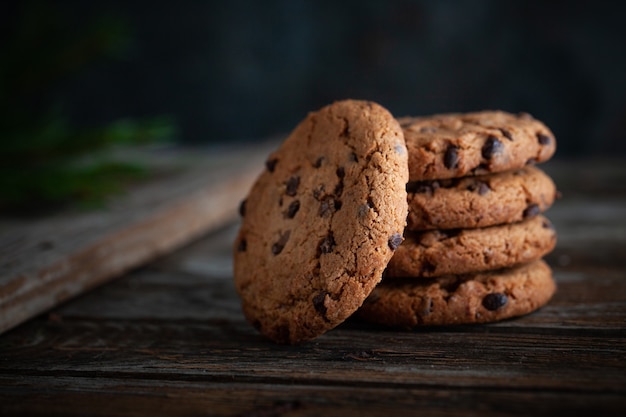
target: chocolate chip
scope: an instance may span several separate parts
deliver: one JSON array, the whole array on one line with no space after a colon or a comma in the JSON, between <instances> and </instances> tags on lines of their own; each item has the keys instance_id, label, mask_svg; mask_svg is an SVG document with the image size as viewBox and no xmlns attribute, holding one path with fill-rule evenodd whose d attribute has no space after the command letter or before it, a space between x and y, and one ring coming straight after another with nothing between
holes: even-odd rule
<instances>
[{"instance_id":1,"label":"chocolate chip","mask_svg":"<svg viewBox=\"0 0 626 417\"><path fill-rule=\"evenodd\" d=\"M450 169L457 168L458 166L459 159L458 154L458 147L454 145L449 145L445 152L444 159L443 161L446 168Z\"/></svg>"},{"instance_id":2,"label":"chocolate chip","mask_svg":"<svg viewBox=\"0 0 626 417\"><path fill-rule=\"evenodd\" d=\"M325 192L325 187L323 184L313 190L313 196L316 200L320 201L322 197L322 196Z\"/></svg>"},{"instance_id":3,"label":"chocolate chip","mask_svg":"<svg viewBox=\"0 0 626 417\"><path fill-rule=\"evenodd\" d=\"M468 190L472 192L476 191L480 196L483 196L487 194L491 189L488 184L482 181L475 181L468 186L467 189Z\"/></svg>"},{"instance_id":4,"label":"chocolate chip","mask_svg":"<svg viewBox=\"0 0 626 417\"><path fill-rule=\"evenodd\" d=\"M281 252L288 241L290 235L290 231L289 230L281 234L277 242L273 244L273 245L271 249L273 254L277 255Z\"/></svg>"},{"instance_id":5,"label":"chocolate chip","mask_svg":"<svg viewBox=\"0 0 626 417\"><path fill-rule=\"evenodd\" d=\"M320 217L324 217L329 214L333 212L335 209L335 201L333 197L331 196L326 196L321 200L320 207L318 213Z\"/></svg>"},{"instance_id":6,"label":"chocolate chip","mask_svg":"<svg viewBox=\"0 0 626 417\"><path fill-rule=\"evenodd\" d=\"M246 201L245 199L241 201L239 208L239 213L241 217L244 217L246 212Z\"/></svg>"},{"instance_id":7,"label":"chocolate chip","mask_svg":"<svg viewBox=\"0 0 626 417\"><path fill-rule=\"evenodd\" d=\"M389 238L388 242L388 246L394 251L398 248L403 241L403 236L399 233L395 233Z\"/></svg>"},{"instance_id":8,"label":"chocolate chip","mask_svg":"<svg viewBox=\"0 0 626 417\"><path fill-rule=\"evenodd\" d=\"M551 137L545 134L539 132L539 133L536 134L537 139L540 145L547 145L551 143Z\"/></svg>"},{"instance_id":9,"label":"chocolate chip","mask_svg":"<svg viewBox=\"0 0 626 417\"><path fill-rule=\"evenodd\" d=\"M247 247L247 243L246 239L241 239L238 245L238 250L239 252L243 252L246 251Z\"/></svg>"},{"instance_id":10,"label":"chocolate chip","mask_svg":"<svg viewBox=\"0 0 626 417\"><path fill-rule=\"evenodd\" d=\"M523 218L528 218L533 217L541 213L540 207L536 204L532 204L528 205L524 211L523 212Z\"/></svg>"},{"instance_id":11,"label":"chocolate chip","mask_svg":"<svg viewBox=\"0 0 626 417\"><path fill-rule=\"evenodd\" d=\"M432 312L433 306L434 304L432 298L428 297L427 297L422 300L421 309L421 315L423 316L427 316L431 314Z\"/></svg>"},{"instance_id":12,"label":"chocolate chip","mask_svg":"<svg viewBox=\"0 0 626 417\"><path fill-rule=\"evenodd\" d=\"M357 211L358 217L362 218L365 217L371 208L368 204L361 204L358 208L358 213Z\"/></svg>"},{"instance_id":13,"label":"chocolate chip","mask_svg":"<svg viewBox=\"0 0 626 417\"><path fill-rule=\"evenodd\" d=\"M289 196L295 196L300 182L300 177L298 176L293 176L288 179L288 180L286 184L286 194Z\"/></svg>"},{"instance_id":14,"label":"chocolate chip","mask_svg":"<svg viewBox=\"0 0 626 417\"><path fill-rule=\"evenodd\" d=\"M325 316L327 311L327 307L325 305L325 299L328 294L324 291L321 292L314 296L312 301L315 309L320 315Z\"/></svg>"},{"instance_id":15,"label":"chocolate chip","mask_svg":"<svg viewBox=\"0 0 626 417\"><path fill-rule=\"evenodd\" d=\"M349 160L352 162L358 162L358 158L356 154L357 153L352 152L351 154L350 152Z\"/></svg>"},{"instance_id":16,"label":"chocolate chip","mask_svg":"<svg viewBox=\"0 0 626 417\"><path fill-rule=\"evenodd\" d=\"M535 165L536 163L536 158L532 158L532 157L528 159L525 164L528 165Z\"/></svg>"},{"instance_id":17,"label":"chocolate chip","mask_svg":"<svg viewBox=\"0 0 626 417\"><path fill-rule=\"evenodd\" d=\"M334 194L337 196L341 196L342 192L343 192L344 184L343 180L345 176L345 171L344 167L340 167L336 169L336 174L339 179L339 181L334 190Z\"/></svg>"},{"instance_id":18,"label":"chocolate chip","mask_svg":"<svg viewBox=\"0 0 626 417\"><path fill-rule=\"evenodd\" d=\"M278 243L274 243L272 247L272 253L275 255L279 254L282 250L285 247L283 246L282 246Z\"/></svg>"},{"instance_id":19,"label":"chocolate chip","mask_svg":"<svg viewBox=\"0 0 626 417\"><path fill-rule=\"evenodd\" d=\"M274 172L278 159L276 158L271 159L267 160L265 164L268 171L272 173Z\"/></svg>"},{"instance_id":20,"label":"chocolate chip","mask_svg":"<svg viewBox=\"0 0 626 417\"><path fill-rule=\"evenodd\" d=\"M376 212L376 207L373 200L371 196L368 196L367 201L367 206L370 208L375 210Z\"/></svg>"},{"instance_id":21,"label":"chocolate chip","mask_svg":"<svg viewBox=\"0 0 626 417\"><path fill-rule=\"evenodd\" d=\"M428 194L432 195L434 191L434 188L430 182L411 182L406 185L406 190L408 193L423 194Z\"/></svg>"},{"instance_id":22,"label":"chocolate chip","mask_svg":"<svg viewBox=\"0 0 626 417\"><path fill-rule=\"evenodd\" d=\"M504 306L508 303L508 298L505 294L501 293L490 293L485 296L482 301L482 304L487 310L494 311Z\"/></svg>"},{"instance_id":23,"label":"chocolate chip","mask_svg":"<svg viewBox=\"0 0 626 417\"><path fill-rule=\"evenodd\" d=\"M499 128L500 132L502 133L504 137L511 141L514 141L514 139L510 131L506 129L502 128Z\"/></svg>"},{"instance_id":24,"label":"chocolate chip","mask_svg":"<svg viewBox=\"0 0 626 417\"><path fill-rule=\"evenodd\" d=\"M320 156L315 162L313 165L314 168L320 168L325 160L326 158L324 156Z\"/></svg>"},{"instance_id":25,"label":"chocolate chip","mask_svg":"<svg viewBox=\"0 0 626 417\"><path fill-rule=\"evenodd\" d=\"M497 137L490 135L487 139L481 151L483 158L490 160L494 155L500 153L503 149L503 144L499 141Z\"/></svg>"},{"instance_id":26,"label":"chocolate chip","mask_svg":"<svg viewBox=\"0 0 626 417\"><path fill-rule=\"evenodd\" d=\"M542 222L542 227L546 229L555 230L554 226L553 225L548 219L544 219Z\"/></svg>"},{"instance_id":27,"label":"chocolate chip","mask_svg":"<svg viewBox=\"0 0 626 417\"><path fill-rule=\"evenodd\" d=\"M481 182L477 190L479 195L482 196L486 195L491 189L487 183Z\"/></svg>"},{"instance_id":28,"label":"chocolate chip","mask_svg":"<svg viewBox=\"0 0 626 417\"><path fill-rule=\"evenodd\" d=\"M285 214L286 217L292 219L298 211L300 207L300 203L299 200L294 200L289 206L286 213Z\"/></svg>"},{"instance_id":29,"label":"chocolate chip","mask_svg":"<svg viewBox=\"0 0 626 417\"><path fill-rule=\"evenodd\" d=\"M335 245L334 237L332 233L333 232L329 232L328 236L327 236L321 240L319 247L320 252L326 254L331 253Z\"/></svg>"}]
</instances>

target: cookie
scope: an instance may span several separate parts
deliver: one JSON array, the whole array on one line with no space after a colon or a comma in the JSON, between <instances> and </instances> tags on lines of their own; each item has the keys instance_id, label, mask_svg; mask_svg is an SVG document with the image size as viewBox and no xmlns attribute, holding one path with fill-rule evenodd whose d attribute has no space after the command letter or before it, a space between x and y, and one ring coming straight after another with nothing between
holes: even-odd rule
<instances>
[{"instance_id":1,"label":"cookie","mask_svg":"<svg viewBox=\"0 0 626 417\"><path fill-rule=\"evenodd\" d=\"M312 339L341 323L357 309L381 279L383 271L393 253L401 243L407 215L406 184L408 180L407 153L402 131L398 123L386 109L372 102L348 100L334 103L308 115L268 159L265 170L256 181L240 210L243 215L242 224L234 245L234 279L246 318L265 336L279 343L296 343Z\"/></svg>"},{"instance_id":2,"label":"cookie","mask_svg":"<svg viewBox=\"0 0 626 417\"><path fill-rule=\"evenodd\" d=\"M499 224L517 222L545 211L552 205L558 193L553 180L537 167L529 166L521 169L486 175L453 179L415 182L411 182L407 185L409 205L408 229L415 230L446 229L486 227Z\"/></svg>"},{"instance_id":3,"label":"cookie","mask_svg":"<svg viewBox=\"0 0 626 417\"><path fill-rule=\"evenodd\" d=\"M419 278L432 277L450 274L461 274L502 268L539 259L554 249L557 237L555 230L548 219L540 215L518 223L475 229L455 229L420 232L405 232L405 239L391 259L384 277L414 277Z\"/></svg>"},{"instance_id":4,"label":"cookie","mask_svg":"<svg viewBox=\"0 0 626 417\"><path fill-rule=\"evenodd\" d=\"M451 275L425 280L416 280L412 279L384 280L370 295L358 312L359 316L368 321L390 326L410 328L425 325L444 325L492 322L531 313L547 303L556 291L556 284L553 279L551 269L544 261L539 260L511 268L465 275Z\"/></svg>"},{"instance_id":5,"label":"cookie","mask_svg":"<svg viewBox=\"0 0 626 417\"><path fill-rule=\"evenodd\" d=\"M399 119L404 131L409 157L409 171L410 181L417 181L453 178L505 171L548 160L556 151L556 142L553 134L544 124L526 113L515 115L500 111L485 111L463 114L459 113Z\"/></svg>"}]
</instances>

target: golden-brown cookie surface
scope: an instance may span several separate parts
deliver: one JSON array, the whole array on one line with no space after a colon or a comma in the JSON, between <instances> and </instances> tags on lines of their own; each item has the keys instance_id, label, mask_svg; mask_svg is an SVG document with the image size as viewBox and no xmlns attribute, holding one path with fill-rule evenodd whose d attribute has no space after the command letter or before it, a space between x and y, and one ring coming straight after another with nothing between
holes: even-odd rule
<instances>
[{"instance_id":1,"label":"golden-brown cookie surface","mask_svg":"<svg viewBox=\"0 0 626 417\"><path fill-rule=\"evenodd\" d=\"M551 178L538 168L533 166L529 166L520 169L485 175L442 180L412 182L407 185L409 204L408 229L415 230L445 229L486 227L500 224L518 222L547 210L553 203L557 194L555 185Z\"/></svg>"},{"instance_id":2,"label":"golden-brown cookie surface","mask_svg":"<svg viewBox=\"0 0 626 417\"><path fill-rule=\"evenodd\" d=\"M410 328L425 325L444 325L493 322L530 313L545 305L556 291L556 284L552 277L552 271L544 261L539 260L515 267L480 273L460 275L449 275L426 280L404 279L386 279L375 288L358 312L359 316L368 321L390 326Z\"/></svg>"},{"instance_id":3,"label":"golden-brown cookie surface","mask_svg":"<svg viewBox=\"0 0 626 417\"><path fill-rule=\"evenodd\" d=\"M483 111L483 112L443 114L425 117L403 118L399 119L404 131L409 157L409 171L410 181L417 181L452 178L505 171L548 160L556 151L556 142L553 134L544 124L525 113L515 115L501 111Z\"/></svg>"},{"instance_id":4,"label":"golden-brown cookie surface","mask_svg":"<svg viewBox=\"0 0 626 417\"><path fill-rule=\"evenodd\" d=\"M517 223L507 224L484 228L437 230L421 232L405 232L406 239L400 246L392 258L385 273L385 277L413 277L417 279L452 274L459 274L498 269L539 259L553 250L557 239L556 232L547 217L539 215Z\"/></svg>"}]
</instances>

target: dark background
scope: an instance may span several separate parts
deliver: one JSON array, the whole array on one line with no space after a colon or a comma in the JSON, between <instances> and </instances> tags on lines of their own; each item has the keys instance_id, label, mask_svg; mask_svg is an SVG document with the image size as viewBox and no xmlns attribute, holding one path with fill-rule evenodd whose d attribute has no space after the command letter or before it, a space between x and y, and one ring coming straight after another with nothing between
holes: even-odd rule
<instances>
[{"instance_id":1,"label":"dark background","mask_svg":"<svg viewBox=\"0 0 626 417\"><path fill-rule=\"evenodd\" d=\"M63 39L80 39L86 29L105 19L113 31L122 27L124 35L113 53L84 60L86 64L42 86L27 105L62 107L77 126L94 126L127 117L171 116L178 128L177 140L187 143L247 141L288 132L306 113L340 98L359 98L377 101L397 116L491 109L529 112L552 128L560 145L557 155L626 155L626 2L609 1L362 1L231 0L227 1L71 1L51 2L12 1L0 6L3 44L10 45L25 16L38 11ZM43 31L36 50L20 52L25 65L39 65L35 57L56 39Z\"/></svg>"}]
</instances>

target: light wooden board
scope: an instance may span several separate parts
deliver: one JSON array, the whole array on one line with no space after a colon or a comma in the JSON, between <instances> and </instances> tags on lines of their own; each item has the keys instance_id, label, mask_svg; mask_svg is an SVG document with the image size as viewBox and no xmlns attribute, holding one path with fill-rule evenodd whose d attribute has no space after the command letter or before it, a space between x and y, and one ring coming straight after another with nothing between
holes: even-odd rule
<instances>
[{"instance_id":1,"label":"light wooden board","mask_svg":"<svg viewBox=\"0 0 626 417\"><path fill-rule=\"evenodd\" d=\"M151 150L141 154L140 158L161 173L158 178L134 187L123 195L110 200L101 209L86 211L73 210L35 219L0 218L0 333L5 331L42 312L176 248L234 218L240 202L261 170L266 156L275 146L275 141L260 145L223 148L206 148L191 150Z\"/></svg>"}]
</instances>

